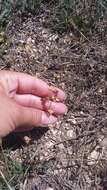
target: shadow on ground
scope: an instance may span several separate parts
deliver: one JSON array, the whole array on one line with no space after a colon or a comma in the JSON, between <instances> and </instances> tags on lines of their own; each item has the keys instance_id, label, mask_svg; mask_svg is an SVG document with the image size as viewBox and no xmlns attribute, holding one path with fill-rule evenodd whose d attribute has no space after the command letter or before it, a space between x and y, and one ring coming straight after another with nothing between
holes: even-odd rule
<instances>
[{"instance_id":1,"label":"shadow on ground","mask_svg":"<svg viewBox=\"0 0 107 190\"><path fill-rule=\"evenodd\" d=\"M27 144L24 138L24 137L28 137L30 140L30 144L32 144L35 139L36 141L40 139L48 130L48 128L43 128L45 127L41 128L37 127L38 128L31 130L33 131L27 132L13 133L9 135L3 139L2 145L4 149L8 149L15 150L21 147L22 146L26 146Z\"/></svg>"}]
</instances>

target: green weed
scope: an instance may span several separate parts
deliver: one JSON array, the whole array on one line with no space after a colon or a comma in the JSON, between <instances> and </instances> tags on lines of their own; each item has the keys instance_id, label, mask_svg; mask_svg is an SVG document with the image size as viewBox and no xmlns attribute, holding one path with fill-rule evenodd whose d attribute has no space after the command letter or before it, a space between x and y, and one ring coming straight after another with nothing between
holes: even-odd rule
<instances>
[{"instance_id":1,"label":"green weed","mask_svg":"<svg viewBox=\"0 0 107 190\"><path fill-rule=\"evenodd\" d=\"M10 158L10 153L9 149L8 151L1 150L3 151L0 154L0 189L4 190L8 189L10 190L19 189L19 185L22 178L24 174L22 165L20 164L21 163Z\"/></svg>"},{"instance_id":2,"label":"green weed","mask_svg":"<svg viewBox=\"0 0 107 190\"><path fill-rule=\"evenodd\" d=\"M107 5L107 0L94 0L96 1L91 0L83 1L85 0L79 1L81 0L58 0L55 6L53 14L53 29L59 31L57 32L62 33L64 32L72 29L72 28L76 29L85 34L89 32L94 26L95 28L96 23L103 19L106 15Z\"/></svg>"},{"instance_id":3,"label":"green weed","mask_svg":"<svg viewBox=\"0 0 107 190\"><path fill-rule=\"evenodd\" d=\"M13 15L14 17L14 13L19 13L17 12L23 13L27 11L30 12L36 12L37 9L41 3L42 0L19 0L21 1L17 0L0 0L0 25L4 25L3 26L7 24L12 17Z\"/></svg>"}]
</instances>

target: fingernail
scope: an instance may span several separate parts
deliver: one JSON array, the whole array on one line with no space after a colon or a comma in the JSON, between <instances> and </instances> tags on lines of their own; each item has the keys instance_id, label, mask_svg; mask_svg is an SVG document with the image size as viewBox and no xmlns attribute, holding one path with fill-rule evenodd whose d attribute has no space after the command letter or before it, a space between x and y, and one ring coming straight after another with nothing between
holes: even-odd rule
<instances>
[{"instance_id":1,"label":"fingernail","mask_svg":"<svg viewBox=\"0 0 107 190\"><path fill-rule=\"evenodd\" d=\"M59 104L52 104L54 105L54 109L52 110L55 110L57 114L61 115L66 114L67 114L68 108L67 110L67 106L61 103L57 103Z\"/></svg>"}]
</instances>

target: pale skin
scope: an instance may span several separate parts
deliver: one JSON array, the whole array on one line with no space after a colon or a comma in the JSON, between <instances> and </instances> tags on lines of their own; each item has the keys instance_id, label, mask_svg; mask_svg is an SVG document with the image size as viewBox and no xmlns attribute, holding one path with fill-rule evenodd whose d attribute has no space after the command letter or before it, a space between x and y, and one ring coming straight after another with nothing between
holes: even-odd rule
<instances>
[{"instance_id":1,"label":"pale skin","mask_svg":"<svg viewBox=\"0 0 107 190\"><path fill-rule=\"evenodd\" d=\"M20 73L16 72L6 71L0 71L0 138L2 138L6 136L10 133L16 131L21 131L30 130L37 126L47 126L56 122L59 116L60 116L67 112L67 108L63 102L65 99L65 93L61 90L58 88L54 87L50 87L48 84L41 80L27 74ZM54 90L58 91L57 92L56 98L60 101L56 102L52 101L51 99L54 95ZM52 114L47 113L47 109L52 110ZM43 104L42 99L45 99L45 110Z\"/></svg>"}]
</instances>

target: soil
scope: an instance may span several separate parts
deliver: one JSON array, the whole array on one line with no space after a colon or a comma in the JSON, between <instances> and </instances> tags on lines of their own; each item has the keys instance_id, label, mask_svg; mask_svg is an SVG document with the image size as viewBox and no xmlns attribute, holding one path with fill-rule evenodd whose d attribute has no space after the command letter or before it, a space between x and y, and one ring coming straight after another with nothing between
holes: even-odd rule
<instances>
[{"instance_id":1,"label":"soil","mask_svg":"<svg viewBox=\"0 0 107 190\"><path fill-rule=\"evenodd\" d=\"M12 159L14 159L20 162L26 170L24 179L20 183L19 190L75 190L107 190L107 127L106 129L107 121L107 48L105 43L97 40L98 39L87 40L82 37L77 37L71 32L61 35L52 32L50 28L47 26L45 21L50 12L50 10L46 7L40 11L39 15L33 16L29 15L27 19L25 16L22 20L19 16L14 22L9 23L6 33L7 37L9 40L9 47L5 50L4 54L0 59L0 68L24 72L37 76L50 84L53 84L65 90L67 96L66 103L68 107L68 113L62 118L55 125L45 129L38 128L30 132L18 134L13 134L5 140L5 144L10 145L12 149L10 154ZM29 142L28 144L24 141L26 135Z\"/></svg>"}]
</instances>

